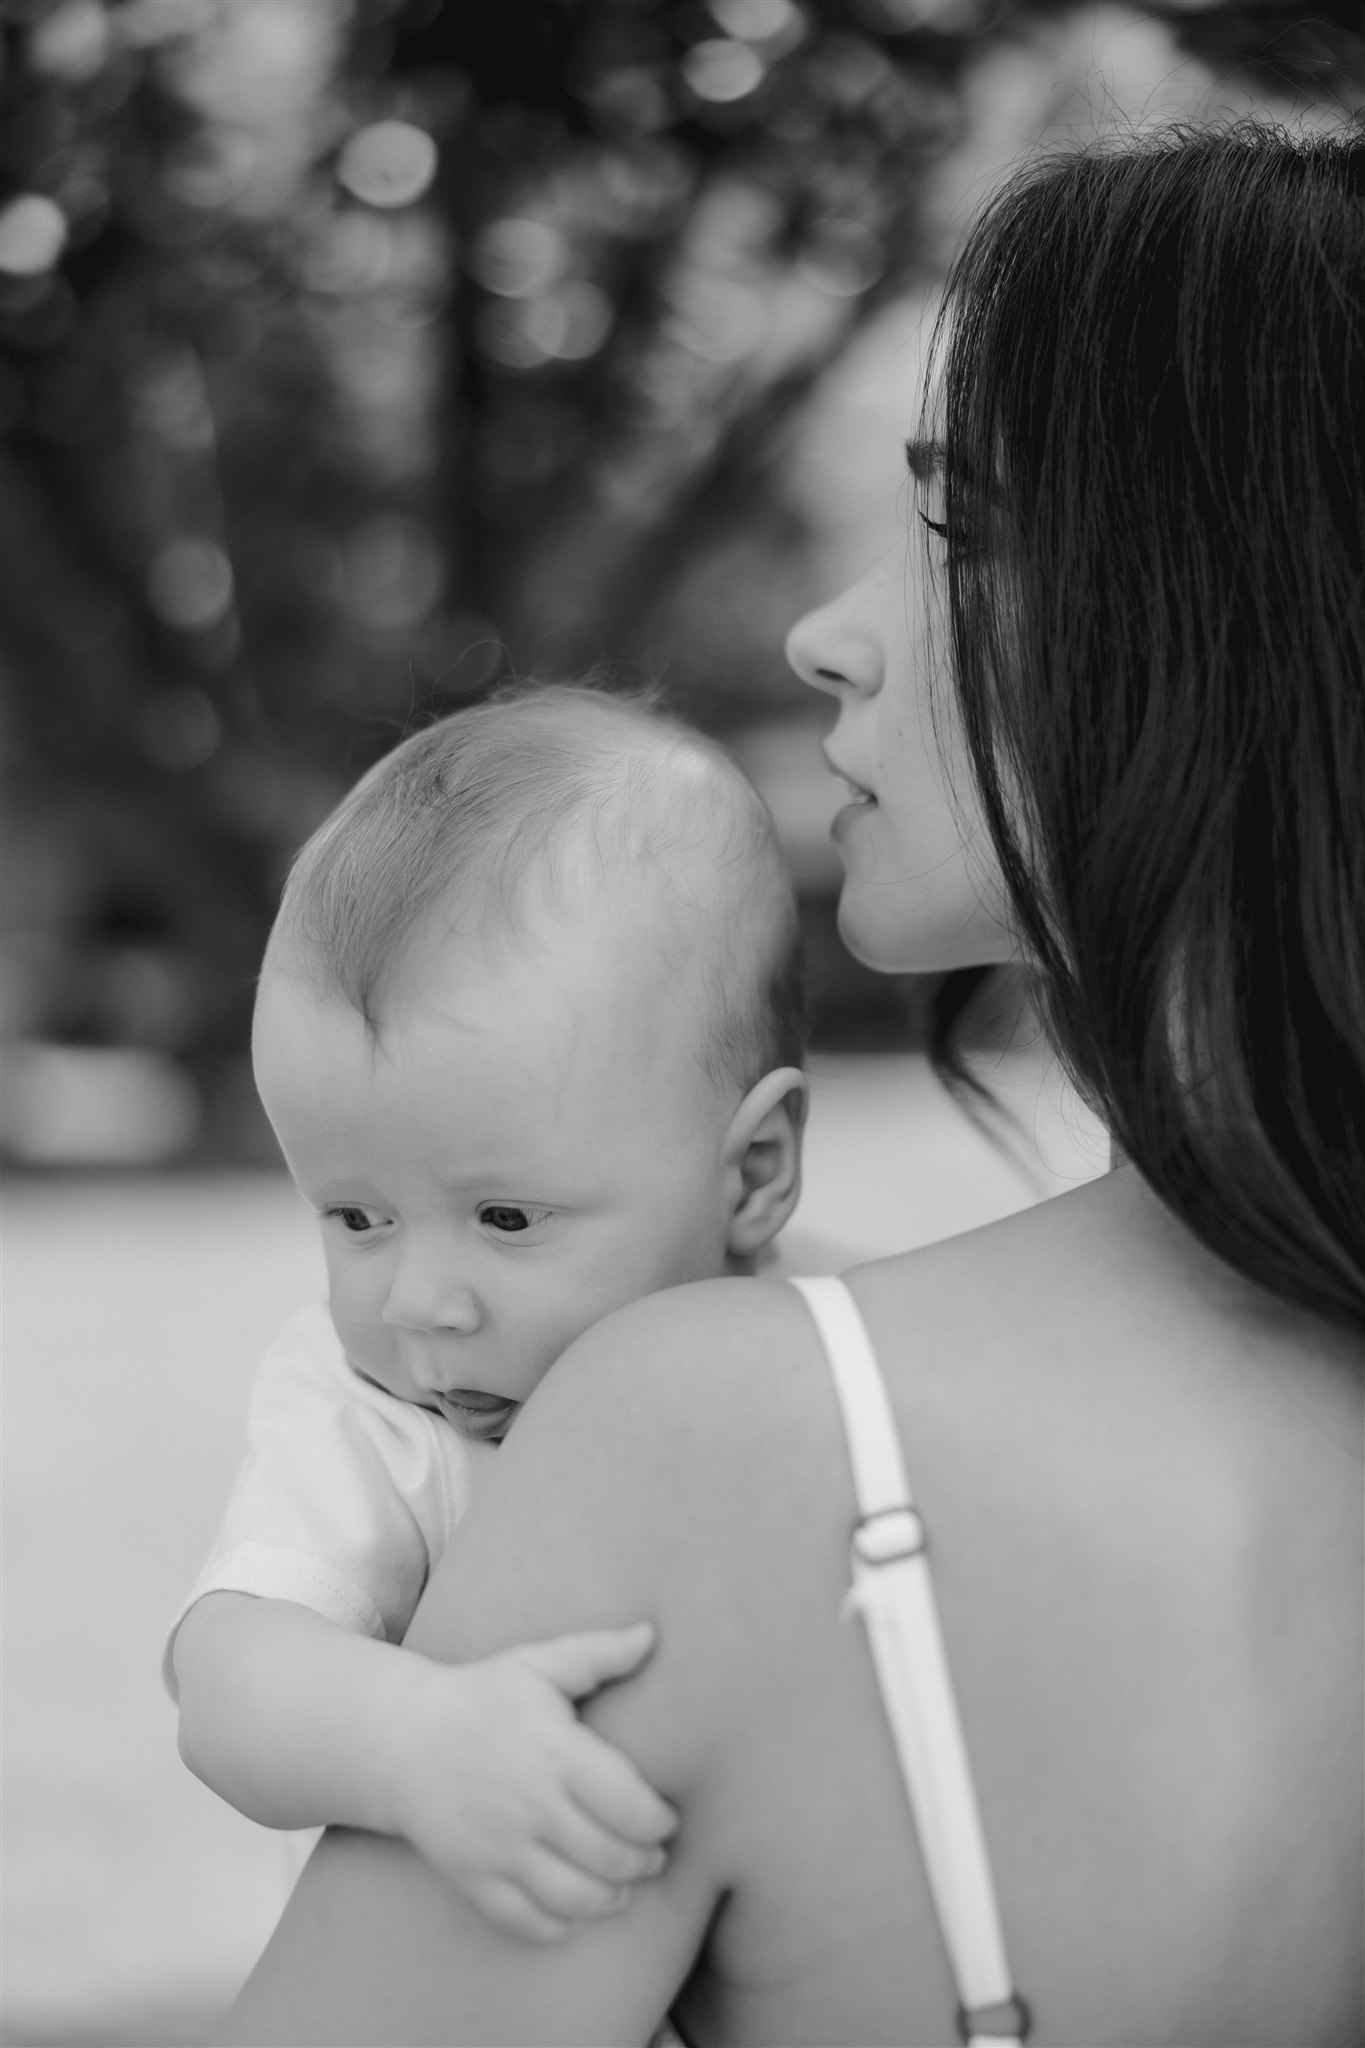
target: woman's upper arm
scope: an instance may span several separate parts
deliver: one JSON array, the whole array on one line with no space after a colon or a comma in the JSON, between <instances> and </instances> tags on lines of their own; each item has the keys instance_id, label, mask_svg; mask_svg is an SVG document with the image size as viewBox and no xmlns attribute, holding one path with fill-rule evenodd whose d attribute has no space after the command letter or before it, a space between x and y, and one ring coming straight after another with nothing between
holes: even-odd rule
<instances>
[{"instance_id":1,"label":"woman's upper arm","mask_svg":"<svg viewBox=\"0 0 1365 2048\"><path fill-rule=\"evenodd\" d=\"M624 1914L585 1926L554 1947L536 1947L499 1932L454 1894L408 1845L381 1836L329 1830L299 1881L279 1927L216 2041L264 2048L349 2048L351 2044L389 2044L389 2048L494 2048L644 2048L686 1976L703 1937L709 1912L695 1879L658 1881Z\"/></svg>"},{"instance_id":2,"label":"woman's upper arm","mask_svg":"<svg viewBox=\"0 0 1365 2048\"><path fill-rule=\"evenodd\" d=\"M690 1969L728 1880L716 1763L725 1750L716 1717L742 1711L744 1689L730 1665L722 1685L710 1665L733 1652L709 1627L735 1547L722 1526L750 1491L726 1465L747 1432L734 1424L744 1394L730 1379L725 1429L700 1388L721 1369L716 1352L742 1281L641 1304L610 1319L567 1353L517 1423L424 1596L407 1643L448 1661L472 1660L551 1633L651 1619L659 1626L660 1646L641 1676L605 1695L589 1716L683 1812L667 1874L640 1889L630 1909L544 1950L499 1934L459 1902L406 1846L358 1834L330 1836L310 1865L223 2039L236 2042L320 2041L597 2044L645 2041Z\"/></svg>"}]
</instances>

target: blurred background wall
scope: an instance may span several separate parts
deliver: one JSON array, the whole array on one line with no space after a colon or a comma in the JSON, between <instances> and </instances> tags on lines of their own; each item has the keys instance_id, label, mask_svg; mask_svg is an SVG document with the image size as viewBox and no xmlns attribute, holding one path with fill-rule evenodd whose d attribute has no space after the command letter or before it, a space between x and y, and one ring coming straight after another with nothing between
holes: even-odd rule
<instances>
[{"instance_id":1,"label":"blurred background wall","mask_svg":"<svg viewBox=\"0 0 1365 2048\"><path fill-rule=\"evenodd\" d=\"M923 990L872 979L844 956L832 929L837 872L824 833L834 798L809 745L814 716L780 655L786 625L855 570L896 499L926 310L974 203L1013 157L1110 126L1250 110L1326 120L1360 105L1364 70L1357 0L1070 8L1000 0L82 0L0 0L5 62L0 150L0 654L5 766L3 1151L21 1165L257 1160L270 1156L244 1061L253 971L291 852L357 774L406 731L519 673L662 677L679 707L737 746L775 805L804 897L822 1044L899 1044L914 1036Z\"/></svg>"}]
</instances>

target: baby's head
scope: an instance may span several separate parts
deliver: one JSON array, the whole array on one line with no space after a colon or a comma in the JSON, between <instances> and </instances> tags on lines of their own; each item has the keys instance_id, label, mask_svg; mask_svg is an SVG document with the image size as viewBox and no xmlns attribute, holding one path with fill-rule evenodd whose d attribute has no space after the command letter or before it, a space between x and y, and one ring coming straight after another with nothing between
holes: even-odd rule
<instances>
[{"instance_id":1,"label":"baby's head","mask_svg":"<svg viewBox=\"0 0 1365 2048\"><path fill-rule=\"evenodd\" d=\"M322 1220L334 1321L352 1364L395 1394L438 1410L467 1433L497 1438L559 1353L603 1314L653 1290L748 1269L796 1206L804 1094L799 953L794 906L763 803L721 748L642 705L579 686L543 686L473 708L415 735L376 765L305 847L290 876L263 970L253 1038L258 1086L296 1181Z\"/></svg>"}]
</instances>

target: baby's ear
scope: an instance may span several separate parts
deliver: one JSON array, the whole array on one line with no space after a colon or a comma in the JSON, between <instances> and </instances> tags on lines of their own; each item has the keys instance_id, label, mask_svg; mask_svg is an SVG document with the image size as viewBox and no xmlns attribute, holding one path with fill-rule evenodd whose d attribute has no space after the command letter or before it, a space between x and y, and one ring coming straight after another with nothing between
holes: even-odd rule
<instances>
[{"instance_id":1,"label":"baby's ear","mask_svg":"<svg viewBox=\"0 0 1365 2048\"><path fill-rule=\"evenodd\" d=\"M799 1068L785 1067L768 1072L749 1090L733 1116L726 1140L726 1158L729 1171L730 1207L727 1250L733 1258L750 1259L766 1247L791 1216L800 1194L801 1139L808 1106L808 1082Z\"/></svg>"}]
</instances>

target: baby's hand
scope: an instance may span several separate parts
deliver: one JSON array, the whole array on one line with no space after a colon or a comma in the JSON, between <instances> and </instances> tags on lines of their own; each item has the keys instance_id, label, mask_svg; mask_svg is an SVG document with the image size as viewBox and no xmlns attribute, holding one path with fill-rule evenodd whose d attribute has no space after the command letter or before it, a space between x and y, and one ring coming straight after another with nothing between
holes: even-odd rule
<instances>
[{"instance_id":1,"label":"baby's hand","mask_svg":"<svg viewBox=\"0 0 1365 2048\"><path fill-rule=\"evenodd\" d=\"M578 1920L610 1914L628 1904L633 1884L659 1873L667 1859L661 1846L677 1825L677 1816L627 1758L580 1723L570 1703L635 1670L654 1645L651 1625L567 1635L460 1667L422 1662L389 1751L387 1776L394 1832L401 1833L494 1924L518 1936L543 1943L559 1940Z\"/></svg>"}]
</instances>

